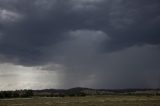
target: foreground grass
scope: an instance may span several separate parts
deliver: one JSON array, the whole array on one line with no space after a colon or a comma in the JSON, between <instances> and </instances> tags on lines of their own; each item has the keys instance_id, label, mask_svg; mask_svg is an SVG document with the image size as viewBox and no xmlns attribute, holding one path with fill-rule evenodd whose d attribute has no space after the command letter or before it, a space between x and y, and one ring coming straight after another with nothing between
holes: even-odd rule
<instances>
[{"instance_id":1,"label":"foreground grass","mask_svg":"<svg viewBox=\"0 0 160 106\"><path fill-rule=\"evenodd\" d=\"M8 99L0 100L0 106L160 106L160 96L126 96L88 96L86 97L67 97L59 98L61 97L51 98L39 98L21 99Z\"/></svg>"}]
</instances>

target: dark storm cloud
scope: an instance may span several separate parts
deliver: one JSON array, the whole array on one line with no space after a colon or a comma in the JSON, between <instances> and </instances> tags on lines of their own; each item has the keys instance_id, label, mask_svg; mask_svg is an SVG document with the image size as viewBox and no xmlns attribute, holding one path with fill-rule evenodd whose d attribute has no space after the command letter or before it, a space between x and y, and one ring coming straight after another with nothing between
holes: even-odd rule
<instances>
[{"instance_id":1,"label":"dark storm cloud","mask_svg":"<svg viewBox=\"0 0 160 106\"><path fill-rule=\"evenodd\" d=\"M1 31L3 34L1 38L0 47L1 55L4 55L6 57L16 58L20 63L25 62L21 64L41 64L40 61L44 61L45 51L44 50L45 48L54 44L67 38L64 33L71 30L84 29L101 30L109 34L110 40L106 42L105 52L106 51L120 50L134 45L153 44L160 44L160 32L158 29L160 26L160 20L159 15L160 11L159 7L160 7L159 1L155 0L151 2L152 1L127 1L123 0L105 1L77 1L67 1L47 0L44 2L37 0L30 1L22 0L18 0L10 1L12 0L3 1L1 0L1 10L12 11L18 14L22 14L22 19L16 20L19 22L16 22L11 25L9 23L1 25Z\"/></svg>"},{"instance_id":2,"label":"dark storm cloud","mask_svg":"<svg viewBox=\"0 0 160 106\"><path fill-rule=\"evenodd\" d=\"M105 0L31 0L33 1L25 0L0 0L0 63L9 63L27 66L41 66L43 70L61 70L56 72L62 76L60 80L59 80L62 87L80 86L120 88L129 87L159 87L159 68L160 58L159 54L160 34L160 4L159 0ZM57 65L61 67L57 69ZM136 76L137 79L133 80Z\"/></svg>"},{"instance_id":3,"label":"dark storm cloud","mask_svg":"<svg viewBox=\"0 0 160 106\"><path fill-rule=\"evenodd\" d=\"M160 17L159 15L160 11L159 7L160 7L159 1L156 0L152 1L131 1L119 0L109 1L111 0L103 1L104 0L98 1L75 1L71 0L67 1L48 0L44 1L35 0L31 1L21 0L10 0L4 1L1 0L1 10L12 11L18 14L22 15L22 19L16 20L19 21L12 24L10 23L4 24L0 27L3 34L1 38L0 47L1 55L12 58L12 57L17 59L23 64L41 64L41 63L46 55L44 50L49 46L53 45L58 42L63 40L68 37L64 33L71 30L82 29L101 30L107 33L111 40L106 42L103 49L109 52L109 51L120 50L134 45L153 44L159 44L160 40L160 33L159 29L160 25Z\"/></svg>"}]
</instances>

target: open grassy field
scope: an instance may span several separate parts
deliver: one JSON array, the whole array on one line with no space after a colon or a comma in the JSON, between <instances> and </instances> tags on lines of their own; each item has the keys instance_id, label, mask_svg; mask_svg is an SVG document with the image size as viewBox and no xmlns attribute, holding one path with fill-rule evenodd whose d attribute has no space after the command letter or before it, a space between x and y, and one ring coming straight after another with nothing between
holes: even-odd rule
<instances>
[{"instance_id":1,"label":"open grassy field","mask_svg":"<svg viewBox=\"0 0 160 106\"><path fill-rule=\"evenodd\" d=\"M0 100L0 106L160 106L160 96L88 96L86 97L62 97L44 98L37 97L25 99L8 99Z\"/></svg>"}]
</instances>

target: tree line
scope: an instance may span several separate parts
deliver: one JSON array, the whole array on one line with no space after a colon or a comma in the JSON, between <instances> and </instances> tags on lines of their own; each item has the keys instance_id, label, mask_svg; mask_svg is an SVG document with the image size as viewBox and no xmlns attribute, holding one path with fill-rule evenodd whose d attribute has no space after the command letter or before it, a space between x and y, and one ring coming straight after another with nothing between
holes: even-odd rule
<instances>
[{"instance_id":1,"label":"tree line","mask_svg":"<svg viewBox=\"0 0 160 106\"><path fill-rule=\"evenodd\" d=\"M15 91L0 91L0 97L1 99L6 98L23 98L24 96L24 98L28 97L32 97L33 95L33 91L31 90L17 90Z\"/></svg>"}]
</instances>

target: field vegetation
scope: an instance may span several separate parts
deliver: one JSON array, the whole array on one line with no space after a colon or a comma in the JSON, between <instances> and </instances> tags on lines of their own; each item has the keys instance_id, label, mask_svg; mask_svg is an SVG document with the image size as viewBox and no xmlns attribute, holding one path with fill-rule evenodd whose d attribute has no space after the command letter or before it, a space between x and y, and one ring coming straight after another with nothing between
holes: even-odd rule
<instances>
[{"instance_id":1,"label":"field vegetation","mask_svg":"<svg viewBox=\"0 0 160 106\"><path fill-rule=\"evenodd\" d=\"M38 97L28 98L10 99L4 99L0 100L0 106L160 106L160 96L128 96L122 95L124 96L113 95L107 96L94 96L76 97Z\"/></svg>"}]
</instances>

